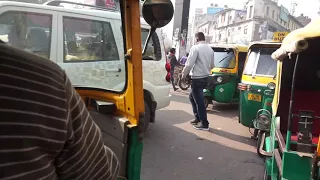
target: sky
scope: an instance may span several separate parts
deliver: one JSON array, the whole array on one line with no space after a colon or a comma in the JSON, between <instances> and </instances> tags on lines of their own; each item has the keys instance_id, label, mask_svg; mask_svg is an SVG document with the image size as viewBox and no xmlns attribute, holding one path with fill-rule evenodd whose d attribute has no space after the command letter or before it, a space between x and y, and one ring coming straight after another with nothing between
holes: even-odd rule
<instances>
[{"instance_id":1,"label":"sky","mask_svg":"<svg viewBox=\"0 0 320 180\"><path fill-rule=\"evenodd\" d=\"M243 9L244 5L244 3L248 0L191 0L190 9L190 20L194 15L195 8L205 8L210 5L210 3L218 4L220 8L224 6L224 5L228 5L229 8L242 9ZM305 15L311 17L309 18L314 18L318 17L317 11L318 12L320 5L320 4L319 0L295 0L297 3L296 10L294 16L298 16L302 13ZM164 32L167 33L167 37L172 37L173 27L173 20L171 20L171 21L168 25L163 28ZM290 9L290 5L292 0L278 0L278 3L283 5L284 6L289 10ZM175 4L175 0L171 0L173 4ZM204 13L205 11L207 9L204 9Z\"/></svg>"}]
</instances>

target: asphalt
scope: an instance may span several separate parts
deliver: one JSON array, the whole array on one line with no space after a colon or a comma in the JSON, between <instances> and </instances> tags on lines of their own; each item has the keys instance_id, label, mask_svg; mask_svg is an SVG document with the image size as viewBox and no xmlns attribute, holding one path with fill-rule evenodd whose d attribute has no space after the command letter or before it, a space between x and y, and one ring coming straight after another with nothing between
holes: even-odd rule
<instances>
[{"instance_id":1,"label":"asphalt","mask_svg":"<svg viewBox=\"0 0 320 180\"><path fill-rule=\"evenodd\" d=\"M188 121L193 119L191 106L188 97L189 91L178 90L177 92L172 92L173 97L169 106L161 110L157 111L155 124L151 124L146 134L144 141L144 146L142 164L141 180L263 180L264 161L256 153L256 141L250 139L251 134L247 128L238 123L238 117L237 104L221 104L215 103L209 106L207 110L210 127L210 132L194 130Z\"/></svg>"}]
</instances>

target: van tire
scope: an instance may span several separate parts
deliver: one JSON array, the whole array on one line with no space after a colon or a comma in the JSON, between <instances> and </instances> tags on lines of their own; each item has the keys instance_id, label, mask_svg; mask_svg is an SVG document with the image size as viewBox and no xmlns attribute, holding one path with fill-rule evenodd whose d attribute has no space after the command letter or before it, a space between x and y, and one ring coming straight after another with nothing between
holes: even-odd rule
<instances>
[{"instance_id":1,"label":"van tire","mask_svg":"<svg viewBox=\"0 0 320 180\"><path fill-rule=\"evenodd\" d=\"M144 120L143 125L143 132L144 134L147 130L149 126L150 122L151 114L150 110L149 105L145 100L144 103L145 112L143 122Z\"/></svg>"}]
</instances>

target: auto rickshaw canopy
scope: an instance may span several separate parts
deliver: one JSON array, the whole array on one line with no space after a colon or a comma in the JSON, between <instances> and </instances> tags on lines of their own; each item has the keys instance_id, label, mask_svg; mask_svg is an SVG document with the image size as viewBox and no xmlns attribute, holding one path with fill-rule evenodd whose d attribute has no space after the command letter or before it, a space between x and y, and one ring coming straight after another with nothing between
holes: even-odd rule
<instances>
[{"instance_id":1,"label":"auto rickshaw canopy","mask_svg":"<svg viewBox=\"0 0 320 180\"><path fill-rule=\"evenodd\" d=\"M248 51L248 47L247 45L237 44L209 44L210 47L215 48L229 48L239 52L246 52Z\"/></svg>"},{"instance_id":2,"label":"auto rickshaw canopy","mask_svg":"<svg viewBox=\"0 0 320 180\"><path fill-rule=\"evenodd\" d=\"M255 41L257 42L253 42L249 44L248 49L254 48L257 47L275 47L277 45L281 45L281 43L277 42L273 42L267 41L269 42L263 41Z\"/></svg>"},{"instance_id":3,"label":"auto rickshaw canopy","mask_svg":"<svg viewBox=\"0 0 320 180\"><path fill-rule=\"evenodd\" d=\"M320 18L317 18L309 23L308 25L303 28L298 29L288 34L284 39L280 48L272 54L272 58L276 60L282 60L286 57L290 55L292 53L299 53L307 49L308 45L307 40L315 38L320 37Z\"/></svg>"},{"instance_id":4,"label":"auto rickshaw canopy","mask_svg":"<svg viewBox=\"0 0 320 180\"><path fill-rule=\"evenodd\" d=\"M279 102L279 98L281 83L282 65L282 61L286 59L290 59L291 54L293 53L297 54L302 52L306 50L308 47L308 40L310 39L319 38L320 36L320 18L311 21L308 25L304 27L291 32L284 39L280 48L277 50L271 55L273 59L278 60L277 69L276 85L273 102L272 105L273 115L275 116L277 113Z\"/></svg>"}]
</instances>

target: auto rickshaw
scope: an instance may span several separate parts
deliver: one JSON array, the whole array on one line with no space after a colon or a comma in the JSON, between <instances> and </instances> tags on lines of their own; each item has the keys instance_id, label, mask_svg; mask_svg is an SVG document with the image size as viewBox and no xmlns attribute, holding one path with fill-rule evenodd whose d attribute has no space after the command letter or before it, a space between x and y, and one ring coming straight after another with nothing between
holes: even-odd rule
<instances>
[{"instance_id":1,"label":"auto rickshaw","mask_svg":"<svg viewBox=\"0 0 320 180\"><path fill-rule=\"evenodd\" d=\"M280 48L272 54L272 58L278 60L276 84L272 106L272 118L267 118L263 120L271 125L270 133L264 132L262 135L262 142L259 149L260 153L266 157L264 179L281 180L279 179L296 180L320 180L320 144L319 140L320 128L320 66L319 56L320 34L320 18L308 24L306 27L296 30L286 36Z\"/></svg>"},{"instance_id":2,"label":"auto rickshaw","mask_svg":"<svg viewBox=\"0 0 320 180\"><path fill-rule=\"evenodd\" d=\"M253 42L249 47L247 58L242 76L241 83L238 84L238 89L240 90L239 115L239 123L245 126L250 128L254 128L252 139L257 139L259 144L262 132L270 130L269 124L263 123L265 118L271 118L271 112L272 114L271 105L274 91L275 87L275 83L277 64L271 57L271 54L278 49L282 44L278 42ZM258 147L257 145L257 151L259 155Z\"/></svg>"},{"instance_id":3,"label":"auto rickshaw","mask_svg":"<svg viewBox=\"0 0 320 180\"><path fill-rule=\"evenodd\" d=\"M215 67L211 70L211 74L209 77L209 83L206 90L204 88L205 105L206 107L214 101L221 103L230 103L239 101L239 92L237 89L237 85L240 81L241 75L243 70L246 57L248 49L248 47L244 45L230 44L213 44L209 46L211 46L214 51L214 55Z\"/></svg>"}]
</instances>

